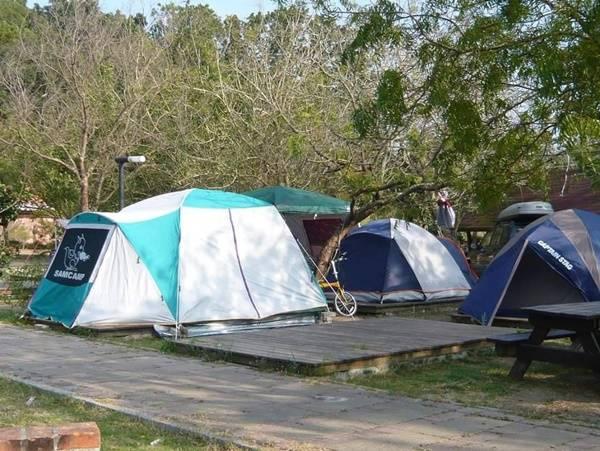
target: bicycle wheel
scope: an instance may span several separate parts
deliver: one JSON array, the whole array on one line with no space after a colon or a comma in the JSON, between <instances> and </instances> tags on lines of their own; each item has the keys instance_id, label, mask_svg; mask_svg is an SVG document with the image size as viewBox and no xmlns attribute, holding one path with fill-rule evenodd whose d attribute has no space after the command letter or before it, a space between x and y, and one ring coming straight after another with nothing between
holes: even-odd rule
<instances>
[{"instance_id":1,"label":"bicycle wheel","mask_svg":"<svg viewBox=\"0 0 600 451\"><path fill-rule=\"evenodd\" d=\"M341 291L336 293L334 303L335 308L338 313L343 316L351 317L356 313L357 307L357 303L353 295L345 291Z\"/></svg>"}]
</instances>

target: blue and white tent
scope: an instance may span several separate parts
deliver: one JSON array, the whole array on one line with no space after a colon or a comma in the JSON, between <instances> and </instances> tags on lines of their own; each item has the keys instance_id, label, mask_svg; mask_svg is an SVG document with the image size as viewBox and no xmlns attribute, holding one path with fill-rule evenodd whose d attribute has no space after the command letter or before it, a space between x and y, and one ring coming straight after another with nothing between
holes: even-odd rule
<instances>
[{"instance_id":1,"label":"blue and white tent","mask_svg":"<svg viewBox=\"0 0 600 451\"><path fill-rule=\"evenodd\" d=\"M466 256L460 247L456 242L451 239L444 237L438 237L438 239L444 246L452 256L457 264L461 270L466 279L472 287L477 283L478 277L471 268Z\"/></svg>"},{"instance_id":2,"label":"blue and white tent","mask_svg":"<svg viewBox=\"0 0 600 451\"><path fill-rule=\"evenodd\" d=\"M338 265L340 281L344 288L352 293L359 302L374 302L379 303L417 301L427 301L466 296L471 288L455 261L443 244L433 235L415 224L396 219L386 219L371 222L364 226L355 228L341 241L340 254L344 256Z\"/></svg>"},{"instance_id":3,"label":"blue and white tent","mask_svg":"<svg viewBox=\"0 0 600 451\"><path fill-rule=\"evenodd\" d=\"M460 307L459 311L472 317L483 324L490 325L496 316L523 317L522 308L537 305L600 300L600 263L597 256L600 256L600 215L580 210L563 210L540 218L530 224L503 247L488 267L471 293Z\"/></svg>"},{"instance_id":4,"label":"blue and white tent","mask_svg":"<svg viewBox=\"0 0 600 451\"><path fill-rule=\"evenodd\" d=\"M156 196L130 206L117 213L80 213L70 220L61 244L28 307L30 314L35 318L52 320L68 327L83 326L96 328L138 325L172 325L224 321L259 321L279 315L318 311L326 308L324 296L314 279L293 236L275 207L258 199L226 192L193 189Z\"/></svg>"}]
</instances>

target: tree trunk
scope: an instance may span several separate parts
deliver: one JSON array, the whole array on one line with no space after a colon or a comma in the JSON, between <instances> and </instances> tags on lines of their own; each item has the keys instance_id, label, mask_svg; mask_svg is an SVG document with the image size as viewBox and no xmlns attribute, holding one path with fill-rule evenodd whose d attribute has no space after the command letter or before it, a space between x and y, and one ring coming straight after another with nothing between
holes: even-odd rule
<instances>
[{"instance_id":1,"label":"tree trunk","mask_svg":"<svg viewBox=\"0 0 600 451\"><path fill-rule=\"evenodd\" d=\"M342 239L349 233L351 229L359 223L360 219L356 217L351 213L350 213L338 231L332 236L328 240L321 251L317 268L317 278L322 274L326 276L329 268L330 263Z\"/></svg>"},{"instance_id":2,"label":"tree trunk","mask_svg":"<svg viewBox=\"0 0 600 451\"><path fill-rule=\"evenodd\" d=\"M3 244L4 246L8 246L8 227L9 221L2 221L0 224L0 225L2 228L2 238Z\"/></svg>"},{"instance_id":3,"label":"tree trunk","mask_svg":"<svg viewBox=\"0 0 600 451\"><path fill-rule=\"evenodd\" d=\"M89 183L88 176L86 175L81 177L80 182L80 211L89 211Z\"/></svg>"}]
</instances>

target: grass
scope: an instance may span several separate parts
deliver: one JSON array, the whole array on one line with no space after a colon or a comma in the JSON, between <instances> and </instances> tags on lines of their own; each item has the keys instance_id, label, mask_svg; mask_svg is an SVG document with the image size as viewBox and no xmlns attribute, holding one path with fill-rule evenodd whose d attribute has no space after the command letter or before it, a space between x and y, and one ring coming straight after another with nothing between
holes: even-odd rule
<instances>
[{"instance_id":1,"label":"grass","mask_svg":"<svg viewBox=\"0 0 600 451\"><path fill-rule=\"evenodd\" d=\"M173 450L196 450L200 449L211 450L231 449L190 436L161 430L148 424L108 409L92 407L78 401L45 393L25 385L0 378L0 427L24 426L33 425L55 425L74 422L96 422L101 432L103 450L128 450L132 449L160 451ZM35 397L31 405L27 407L27 402L31 397ZM158 443L151 445L157 439Z\"/></svg>"},{"instance_id":2,"label":"grass","mask_svg":"<svg viewBox=\"0 0 600 451\"><path fill-rule=\"evenodd\" d=\"M20 319L24 309L10 304L4 304L0 302L0 322L4 322L13 324L23 326L29 323Z\"/></svg>"},{"instance_id":3,"label":"grass","mask_svg":"<svg viewBox=\"0 0 600 451\"><path fill-rule=\"evenodd\" d=\"M494 407L531 418L564 421L599 428L600 402L600 381L599 376L590 371L534 362L523 381L516 381L509 378L507 373L515 359L497 357L491 349L469 354L465 359L444 361L420 366L400 366L393 368L388 374L376 374L351 378L350 383L384 390L389 392L418 398L442 401L450 401L473 407Z\"/></svg>"},{"instance_id":4,"label":"grass","mask_svg":"<svg viewBox=\"0 0 600 451\"><path fill-rule=\"evenodd\" d=\"M114 344L123 345L139 349L156 351L167 354L178 354L172 343L154 336L144 335L133 335L129 336L113 336L115 337L108 336L102 337L104 336L95 337L96 340L107 342Z\"/></svg>"},{"instance_id":5,"label":"grass","mask_svg":"<svg viewBox=\"0 0 600 451\"><path fill-rule=\"evenodd\" d=\"M429 305L423 304L417 305L405 306L394 311L393 316L408 318L423 319L443 321L450 321L452 314L456 313L458 303L444 303Z\"/></svg>"}]
</instances>

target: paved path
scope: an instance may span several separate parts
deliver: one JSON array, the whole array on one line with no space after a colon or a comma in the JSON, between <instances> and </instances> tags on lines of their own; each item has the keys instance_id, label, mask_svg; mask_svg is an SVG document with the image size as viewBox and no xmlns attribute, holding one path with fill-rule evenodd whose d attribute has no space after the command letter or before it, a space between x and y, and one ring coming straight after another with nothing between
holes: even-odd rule
<instances>
[{"instance_id":1,"label":"paved path","mask_svg":"<svg viewBox=\"0 0 600 451\"><path fill-rule=\"evenodd\" d=\"M138 350L40 330L25 329L0 324L0 375L20 380L159 421L174 423L186 428L252 445L291 449L297 446L348 450L383 449L600 449L600 430L529 421L494 410L466 408L452 404L421 401L348 386L261 372L237 365L209 363L189 358L162 355L156 352Z\"/></svg>"}]
</instances>

